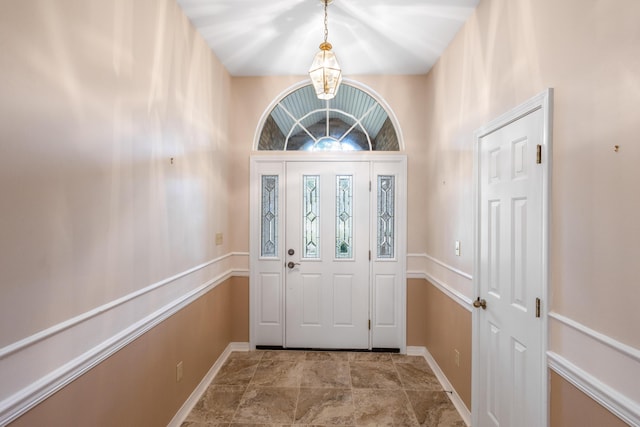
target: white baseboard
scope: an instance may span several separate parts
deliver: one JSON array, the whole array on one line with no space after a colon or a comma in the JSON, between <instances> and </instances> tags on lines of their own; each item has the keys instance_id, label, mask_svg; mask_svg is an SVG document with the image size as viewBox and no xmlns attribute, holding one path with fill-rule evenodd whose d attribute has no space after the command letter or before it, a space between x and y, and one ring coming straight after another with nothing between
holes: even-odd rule
<instances>
[{"instance_id":1,"label":"white baseboard","mask_svg":"<svg viewBox=\"0 0 640 427\"><path fill-rule=\"evenodd\" d=\"M466 406L441 369L433 357L425 347L413 346L407 346L407 355L418 356L424 357L445 391L451 392L447 394L463 420L468 427L471 426L471 415L470 411Z\"/></svg>"},{"instance_id":2,"label":"white baseboard","mask_svg":"<svg viewBox=\"0 0 640 427\"><path fill-rule=\"evenodd\" d=\"M180 427L200 399L204 394L215 376L226 361L231 353L235 351L249 351L250 349L249 343L240 342L242 343L232 342L225 349L198 385L173 418L168 425L168 427Z\"/></svg>"}]
</instances>

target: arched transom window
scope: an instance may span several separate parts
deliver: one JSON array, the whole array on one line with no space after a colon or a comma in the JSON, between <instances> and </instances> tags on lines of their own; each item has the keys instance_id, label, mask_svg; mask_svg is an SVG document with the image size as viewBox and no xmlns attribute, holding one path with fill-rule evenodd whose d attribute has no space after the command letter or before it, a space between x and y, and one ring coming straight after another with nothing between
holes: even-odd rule
<instances>
[{"instance_id":1,"label":"arched transom window","mask_svg":"<svg viewBox=\"0 0 640 427\"><path fill-rule=\"evenodd\" d=\"M400 145L395 127L388 113L379 102L366 92L344 81L336 97L330 100L319 100L310 84L296 89L277 102L263 124L258 143L258 150L293 151L303 150L308 151L400 151Z\"/></svg>"}]
</instances>

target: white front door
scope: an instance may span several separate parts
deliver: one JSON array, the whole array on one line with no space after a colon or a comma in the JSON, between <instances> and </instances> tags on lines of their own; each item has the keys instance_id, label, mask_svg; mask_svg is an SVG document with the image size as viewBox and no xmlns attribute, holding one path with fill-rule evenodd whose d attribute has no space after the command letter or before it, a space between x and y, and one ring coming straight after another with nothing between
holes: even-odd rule
<instances>
[{"instance_id":1,"label":"white front door","mask_svg":"<svg viewBox=\"0 0 640 427\"><path fill-rule=\"evenodd\" d=\"M289 348L334 348L369 349L369 279L370 219L369 162L289 162L286 166L286 222L285 265L286 323L285 346Z\"/></svg>"},{"instance_id":2,"label":"white front door","mask_svg":"<svg viewBox=\"0 0 640 427\"><path fill-rule=\"evenodd\" d=\"M313 155L306 153L288 153L280 158L272 156L254 156L251 161L251 215L250 337L252 347L395 349L406 350L406 157L402 155L381 155L353 154L349 160L344 154Z\"/></svg>"},{"instance_id":3,"label":"white front door","mask_svg":"<svg viewBox=\"0 0 640 427\"><path fill-rule=\"evenodd\" d=\"M535 109L521 117L478 138L478 200L476 276L479 298L474 305L474 366L473 381L474 425L479 427L490 426L538 427L546 425L546 369L544 361L544 323L540 316L539 300L543 297L545 243L544 232L544 180L545 168L538 160L537 147L544 145L545 112L541 109Z\"/></svg>"}]
</instances>

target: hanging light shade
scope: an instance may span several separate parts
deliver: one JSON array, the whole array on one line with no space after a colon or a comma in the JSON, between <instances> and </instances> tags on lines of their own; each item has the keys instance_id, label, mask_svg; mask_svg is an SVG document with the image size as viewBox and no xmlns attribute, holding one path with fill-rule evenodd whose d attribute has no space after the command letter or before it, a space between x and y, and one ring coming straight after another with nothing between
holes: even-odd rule
<instances>
[{"instance_id":1,"label":"hanging light shade","mask_svg":"<svg viewBox=\"0 0 640 427\"><path fill-rule=\"evenodd\" d=\"M321 0L324 4L324 42L319 45L320 50L315 56L309 71L309 75L317 96L320 99L327 100L335 97L342 79L342 71L338 63L336 56L332 51L332 45L327 41L328 37L328 23L327 6L331 0Z\"/></svg>"}]
</instances>

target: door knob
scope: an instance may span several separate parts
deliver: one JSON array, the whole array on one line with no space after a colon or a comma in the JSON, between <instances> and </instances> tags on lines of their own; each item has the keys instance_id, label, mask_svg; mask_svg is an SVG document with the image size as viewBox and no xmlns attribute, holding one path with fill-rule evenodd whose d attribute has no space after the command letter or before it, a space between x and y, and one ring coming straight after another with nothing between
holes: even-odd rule
<instances>
[{"instance_id":1,"label":"door knob","mask_svg":"<svg viewBox=\"0 0 640 427\"><path fill-rule=\"evenodd\" d=\"M487 304L486 301L487 300L482 299L481 300L479 296L473 303L473 305L475 308L479 308L486 309Z\"/></svg>"},{"instance_id":2,"label":"door knob","mask_svg":"<svg viewBox=\"0 0 640 427\"><path fill-rule=\"evenodd\" d=\"M293 269L296 265L300 265L300 263L296 263L292 261L290 261L289 263L288 261L287 267L291 269Z\"/></svg>"}]
</instances>

